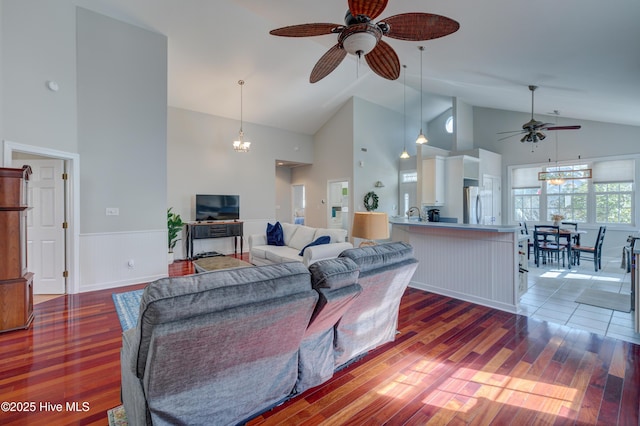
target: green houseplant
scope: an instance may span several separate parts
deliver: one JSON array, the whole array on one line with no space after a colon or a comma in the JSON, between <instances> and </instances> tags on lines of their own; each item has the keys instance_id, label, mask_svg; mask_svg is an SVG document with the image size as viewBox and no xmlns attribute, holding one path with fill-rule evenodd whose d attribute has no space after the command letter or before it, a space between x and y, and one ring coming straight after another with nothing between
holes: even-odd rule
<instances>
[{"instance_id":1,"label":"green houseplant","mask_svg":"<svg viewBox=\"0 0 640 426\"><path fill-rule=\"evenodd\" d=\"M171 207L167 211L168 240L169 263L173 263L173 251L176 244L179 240L178 235L182 229L184 225L180 215L173 212Z\"/></svg>"}]
</instances>

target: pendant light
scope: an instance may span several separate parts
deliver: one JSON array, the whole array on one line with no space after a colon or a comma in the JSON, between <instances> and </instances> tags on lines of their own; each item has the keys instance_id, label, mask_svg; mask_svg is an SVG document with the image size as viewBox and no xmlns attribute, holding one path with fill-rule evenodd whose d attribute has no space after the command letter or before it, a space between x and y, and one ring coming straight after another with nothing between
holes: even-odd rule
<instances>
[{"instance_id":1,"label":"pendant light","mask_svg":"<svg viewBox=\"0 0 640 426\"><path fill-rule=\"evenodd\" d=\"M560 176L558 165L558 133L556 130L555 135L555 169L558 176L551 179L549 181L550 184L559 186L565 183L565 179ZM554 110L555 117L555 121L556 127L558 122L558 118L559 110Z\"/></svg>"},{"instance_id":2,"label":"pendant light","mask_svg":"<svg viewBox=\"0 0 640 426\"><path fill-rule=\"evenodd\" d=\"M426 137L423 132L423 72L423 56L424 46L419 46L420 54L420 114L420 133L415 143L421 145L429 142Z\"/></svg>"},{"instance_id":3,"label":"pendant light","mask_svg":"<svg viewBox=\"0 0 640 426\"><path fill-rule=\"evenodd\" d=\"M242 90L245 83L243 80L239 80L238 83L240 86L240 128L239 132L238 139L233 142L233 147L234 151L239 152L248 152L250 149L251 142L244 140L243 125L243 94Z\"/></svg>"},{"instance_id":4,"label":"pendant light","mask_svg":"<svg viewBox=\"0 0 640 426\"><path fill-rule=\"evenodd\" d=\"M403 144L404 148L402 153L400 156L401 159L406 159L410 158L410 156L407 151L406 148L406 69L406 65L402 65L404 69L404 96L403 103L404 107L403 108L403 123L404 123L403 127L404 131Z\"/></svg>"}]
</instances>

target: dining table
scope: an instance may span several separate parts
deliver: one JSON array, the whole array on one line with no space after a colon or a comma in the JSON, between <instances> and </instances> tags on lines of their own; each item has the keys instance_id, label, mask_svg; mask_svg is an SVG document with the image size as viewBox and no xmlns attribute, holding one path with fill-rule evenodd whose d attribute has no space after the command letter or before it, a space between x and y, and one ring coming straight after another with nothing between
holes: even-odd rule
<instances>
[{"instance_id":1,"label":"dining table","mask_svg":"<svg viewBox=\"0 0 640 426\"><path fill-rule=\"evenodd\" d=\"M580 234L587 234L587 231L574 229L572 228L562 227L557 230L553 227L538 227L534 232L540 235L545 235L554 236L559 232L559 238L566 240L568 263L574 266L575 262L571 254L572 243L575 239L576 244L580 244ZM535 235L534 240L535 242ZM537 258L536 261L537 264Z\"/></svg>"}]
</instances>

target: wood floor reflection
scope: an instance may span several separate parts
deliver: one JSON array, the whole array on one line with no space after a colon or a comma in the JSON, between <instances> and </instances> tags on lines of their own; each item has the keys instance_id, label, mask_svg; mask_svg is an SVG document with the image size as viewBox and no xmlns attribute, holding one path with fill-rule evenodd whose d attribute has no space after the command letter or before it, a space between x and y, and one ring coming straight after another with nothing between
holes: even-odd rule
<instances>
[{"instance_id":1,"label":"wood floor reflection","mask_svg":"<svg viewBox=\"0 0 640 426\"><path fill-rule=\"evenodd\" d=\"M638 425L638 406L640 398L640 346L618 340L409 288L402 299L398 338L336 374L331 380L250 421L251 425L385 424L394 425L495 424L499 425L558 424L605 424ZM2 401L50 402L54 404L71 402L88 403L88 411L47 411L39 408L33 412L0 412L0 424L107 424L105 411L120 404L120 364L121 330L110 294L145 287L141 285L59 297L35 305L35 321L30 329L0 334L0 393ZM194 272L190 261L175 262L170 268L170 275L180 275Z\"/></svg>"}]
</instances>

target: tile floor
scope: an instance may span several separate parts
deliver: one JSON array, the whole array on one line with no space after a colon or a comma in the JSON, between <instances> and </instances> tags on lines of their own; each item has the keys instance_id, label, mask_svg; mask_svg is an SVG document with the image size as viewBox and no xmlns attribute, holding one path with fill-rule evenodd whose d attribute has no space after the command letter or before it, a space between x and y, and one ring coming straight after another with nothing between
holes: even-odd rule
<instances>
[{"instance_id":1,"label":"tile floor","mask_svg":"<svg viewBox=\"0 0 640 426\"><path fill-rule=\"evenodd\" d=\"M536 266L532 257L529 263L528 290L520 299L520 314L559 324L581 329L635 343L640 345L640 334L634 333L632 312L628 313L577 303L574 301L586 287L625 294L630 294L631 290L630 274L620 267L620 258L602 259L602 269L596 273L591 260L582 261L580 266L558 267L557 263Z\"/></svg>"}]
</instances>

